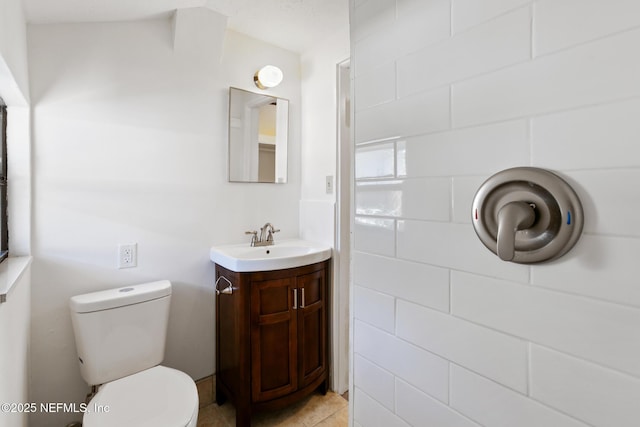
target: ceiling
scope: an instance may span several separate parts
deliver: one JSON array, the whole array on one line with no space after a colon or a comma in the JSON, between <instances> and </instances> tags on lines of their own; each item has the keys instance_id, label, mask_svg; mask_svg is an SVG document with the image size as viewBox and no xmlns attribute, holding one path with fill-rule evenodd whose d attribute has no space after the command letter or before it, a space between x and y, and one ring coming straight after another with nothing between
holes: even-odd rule
<instances>
[{"instance_id":1,"label":"ceiling","mask_svg":"<svg viewBox=\"0 0 640 427\"><path fill-rule=\"evenodd\" d=\"M228 17L228 28L295 52L302 53L333 33L348 27L348 0L23 0L27 21L33 24L126 21L154 18L169 14L176 9L190 7L206 7Z\"/></svg>"}]
</instances>

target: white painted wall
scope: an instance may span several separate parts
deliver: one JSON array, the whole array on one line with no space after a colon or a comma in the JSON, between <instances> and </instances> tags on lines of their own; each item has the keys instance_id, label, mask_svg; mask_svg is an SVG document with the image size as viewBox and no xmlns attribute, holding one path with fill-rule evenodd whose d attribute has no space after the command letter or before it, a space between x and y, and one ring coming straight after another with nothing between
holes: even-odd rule
<instances>
[{"instance_id":1,"label":"white painted wall","mask_svg":"<svg viewBox=\"0 0 640 427\"><path fill-rule=\"evenodd\" d=\"M178 14L177 21L159 20L124 23L29 26L29 55L34 116L34 159L33 308L32 345L33 375L32 400L38 402L82 402L88 389L79 375L67 301L72 295L164 278L173 282L173 295L165 364L184 371L196 379L214 373L214 319L213 264L208 260L211 245L245 241L244 230L256 228L269 221L281 229L280 238L298 236L300 188L300 56L239 34L220 30L224 20L211 11L193 10ZM252 74L267 62L282 68L286 80L269 94L290 99L289 185L227 183L227 122L229 85L255 91ZM138 268L116 270L118 243L138 243ZM32 416L30 426L62 425L81 416L65 413Z\"/></svg>"},{"instance_id":2,"label":"white painted wall","mask_svg":"<svg viewBox=\"0 0 640 427\"><path fill-rule=\"evenodd\" d=\"M26 32L25 17L21 0L0 0L0 94L7 105L24 107L28 105L29 97Z\"/></svg>"},{"instance_id":3,"label":"white painted wall","mask_svg":"<svg viewBox=\"0 0 640 427\"><path fill-rule=\"evenodd\" d=\"M8 106L7 132L8 172L8 192L9 250L11 255L28 255L30 251L30 202L31 198L30 177L30 122L26 32L26 27L21 0L0 0L0 95ZM29 268L20 275L14 275L13 259L7 259L0 266L0 280L4 288L11 286L6 302L0 304L0 403L23 403L29 401L29 354L31 311L30 296L31 288ZM28 414L24 412L0 413L0 424L7 427L23 427L28 425Z\"/></svg>"},{"instance_id":4,"label":"white painted wall","mask_svg":"<svg viewBox=\"0 0 640 427\"><path fill-rule=\"evenodd\" d=\"M337 64L349 58L349 32L347 16L336 16L341 28L313 49L304 53L301 58L302 68L302 182L300 206L300 235L307 240L321 242L334 246L331 314L332 334L332 388L340 393L346 391L348 386L348 345L347 341L348 317L348 285L341 286L339 278L340 266L338 259L340 253L335 241L335 213L336 189L338 184L337 167ZM326 193L325 182L327 176L332 176L334 180L334 191L330 195Z\"/></svg>"},{"instance_id":5,"label":"white painted wall","mask_svg":"<svg viewBox=\"0 0 640 427\"><path fill-rule=\"evenodd\" d=\"M334 185L336 173L337 131L337 90L336 86L337 64L349 58L349 32L346 17L340 17L345 20L341 31L337 31L313 49L304 53L301 58L302 72L301 86L302 90L302 182L300 208L300 233L303 238L334 245L334 214L335 192L327 194L325 188L325 176L334 176Z\"/></svg>"},{"instance_id":6,"label":"white painted wall","mask_svg":"<svg viewBox=\"0 0 640 427\"><path fill-rule=\"evenodd\" d=\"M350 53L348 24L345 20L342 30L334 33L311 50L306 52L301 56L302 78L301 84L303 96L302 103L303 116L302 123L303 147L302 200L335 201L335 194L326 194L324 183L325 176L335 174L336 162L336 138L337 132L336 117L337 113L336 90L337 64L349 58Z\"/></svg>"},{"instance_id":7,"label":"white painted wall","mask_svg":"<svg viewBox=\"0 0 640 427\"><path fill-rule=\"evenodd\" d=\"M354 271L353 416L355 426L573 426L638 426L640 391L640 293L637 280L640 249L640 224L636 220L640 197L640 129L637 118L640 111L640 59L636 53L640 41L640 3L628 1L530 0L420 0L352 1L352 65L355 71L356 209ZM582 238L571 252L553 263L531 266L504 263L482 246L470 223L470 206L475 191L484 179L501 170L518 164L550 168L571 182L583 201L586 222Z\"/></svg>"},{"instance_id":8,"label":"white painted wall","mask_svg":"<svg viewBox=\"0 0 640 427\"><path fill-rule=\"evenodd\" d=\"M0 379L0 403L18 404L29 403L29 333L31 321L31 306L30 301L31 289L30 268L25 266L24 260L19 260L21 274L16 275L10 258L4 261L0 267L0 280L3 286L7 281L13 282L13 287L7 297L6 302L0 304ZM4 427L28 427L28 411L22 410L19 406L9 407L9 411L3 410L0 414L0 424Z\"/></svg>"}]
</instances>

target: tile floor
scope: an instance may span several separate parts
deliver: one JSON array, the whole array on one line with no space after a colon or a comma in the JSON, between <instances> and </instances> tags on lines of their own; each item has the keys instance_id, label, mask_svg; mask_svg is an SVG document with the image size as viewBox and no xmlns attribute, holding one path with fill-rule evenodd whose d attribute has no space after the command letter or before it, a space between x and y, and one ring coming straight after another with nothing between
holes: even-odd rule
<instances>
[{"instance_id":1,"label":"tile floor","mask_svg":"<svg viewBox=\"0 0 640 427\"><path fill-rule=\"evenodd\" d=\"M281 410L259 413L252 417L252 427L288 426L293 427L348 427L348 400L333 392L329 392L324 396L318 393L313 394L299 402ZM214 403L200 408L197 427L235 427L235 408L228 402L220 407Z\"/></svg>"}]
</instances>

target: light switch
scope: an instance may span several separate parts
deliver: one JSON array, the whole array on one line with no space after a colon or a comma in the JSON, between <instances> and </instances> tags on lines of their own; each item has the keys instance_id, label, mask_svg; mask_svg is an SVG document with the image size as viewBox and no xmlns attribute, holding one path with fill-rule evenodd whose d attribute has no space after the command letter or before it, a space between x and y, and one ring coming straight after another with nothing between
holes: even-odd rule
<instances>
[{"instance_id":1,"label":"light switch","mask_svg":"<svg viewBox=\"0 0 640 427\"><path fill-rule=\"evenodd\" d=\"M326 194L333 194L334 190L334 177L332 176L326 176Z\"/></svg>"}]
</instances>

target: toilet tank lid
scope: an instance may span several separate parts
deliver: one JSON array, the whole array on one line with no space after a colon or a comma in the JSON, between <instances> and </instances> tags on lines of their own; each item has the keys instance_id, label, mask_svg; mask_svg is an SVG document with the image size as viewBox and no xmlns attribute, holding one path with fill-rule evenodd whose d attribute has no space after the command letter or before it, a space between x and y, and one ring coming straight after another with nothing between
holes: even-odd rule
<instances>
[{"instance_id":1,"label":"toilet tank lid","mask_svg":"<svg viewBox=\"0 0 640 427\"><path fill-rule=\"evenodd\" d=\"M171 284L169 280L158 281L95 292L74 296L70 300L70 307L73 312L80 313L87 313L115 308L139 303L165 297L171 295Z\"/></svg>"}]
</instances>

